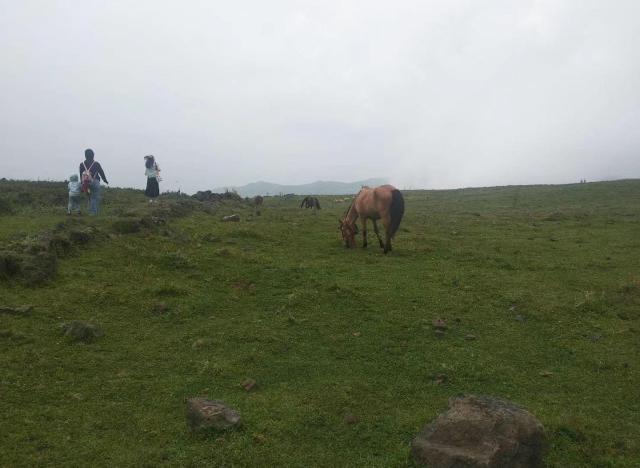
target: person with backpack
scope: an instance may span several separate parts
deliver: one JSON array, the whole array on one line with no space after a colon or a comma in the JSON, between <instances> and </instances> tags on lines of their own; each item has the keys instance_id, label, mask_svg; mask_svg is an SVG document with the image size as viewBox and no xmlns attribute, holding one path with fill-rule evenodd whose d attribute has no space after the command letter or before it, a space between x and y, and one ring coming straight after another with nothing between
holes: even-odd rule
<instances>
[{"instance_id":1,"label":"person with backpack","mask_svg":"<svg viewBox=\"0 0 640 468\"><path fill-rule=\"evenodd\" d=\"M85 160L80 164L79 168L82 192L87 193L89 197L88 210L90 214L97 215L99 208L101 190L100 181L102 180L107 184L109 183L103 170L100 164L94 160L94 153L92 149L85 149Z\"/></svg>"},{"instance_id":2,"label":"person with backpack","mask_svg":"<svg viewBox=\"0 0 640 468\"><path fill-rule=\"evenodd\" d=\"M145 174L147 178L147 182L146 187L145 194L149 199L149 203L153 202L154 198L159 196L160 167L157 164L153 155L144 156L145 162Z\"/></svg>"}]
</instances>

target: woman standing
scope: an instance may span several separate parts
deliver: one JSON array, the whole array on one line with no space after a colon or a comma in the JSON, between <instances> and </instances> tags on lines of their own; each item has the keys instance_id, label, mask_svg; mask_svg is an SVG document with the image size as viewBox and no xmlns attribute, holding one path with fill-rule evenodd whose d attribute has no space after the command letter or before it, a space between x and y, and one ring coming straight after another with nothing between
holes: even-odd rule
<instances>
[{"instance_id":1,"label":"woman standing","mask_svg":"<svg viewBox=\"0 0 640 468\"><path fill-rule=\"evenodd\" d=\"M94 156L94 151L91 149L85 149L85 161L79 164L79 171L81 184L81 191L87 193L89 196L89 205L88 210L90 214L97 215L99 210L99 206L101 199L101 190L100 180L104 181L105 185L109 183L103 170L99 162L95 161Z\"/></svg>"},{"instance_id":2,"label":"woman standing","mask_svg":"<svg viewBox=\"0 0 640 468\"><path fill-rule=\"evenodd\" d=\"M160 169L156 163L153 155L148 155L144 157L145 161L145 174L147 178L147 183L145 193L146 196L149 197L149 202L153 202L153 199L159 196L159 191Z\"/></svg>"}]
</instances>

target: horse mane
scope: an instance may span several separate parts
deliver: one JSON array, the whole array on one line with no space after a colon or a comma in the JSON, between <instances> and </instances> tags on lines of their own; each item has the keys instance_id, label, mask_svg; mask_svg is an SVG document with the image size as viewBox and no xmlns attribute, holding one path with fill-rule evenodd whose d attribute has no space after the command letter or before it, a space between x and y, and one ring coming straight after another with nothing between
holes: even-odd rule
<instances>
[{"instance_id":1,"label":"horse mane","mask_svg":"<svg viewBox=\"0 0 640 468\"><path fill-rule=\"evenodd\" d=\"M344 214L343 217L343 219L346 219L347 216L352 207L354 202L355 202L355 197L351 202Z\"/></svg>"},{"instance_id":2,"label":"horse mane","mask_svg":"<svg viewBox=\"0 0 640 468\"><path fill-rule=\"evenodd\" d=\"M348 214L356 200L362 191L364 189L368 189L371 187L364 185L352 199L350 204L345 213L344 218Z\"/></svg>"}]
</instances>

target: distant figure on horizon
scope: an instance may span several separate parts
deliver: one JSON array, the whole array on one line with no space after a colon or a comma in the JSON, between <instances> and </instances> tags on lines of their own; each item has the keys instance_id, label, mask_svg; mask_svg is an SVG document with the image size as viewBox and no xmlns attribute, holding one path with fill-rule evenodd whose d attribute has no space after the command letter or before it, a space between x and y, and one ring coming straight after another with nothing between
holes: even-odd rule
<instances>
[{"instance_id":1,"label":"distant figure on horizon","mask_svg":"<svg viewBox=\"0 0 640 468\"><path fill-rule=\"evenodd\" d=\"M101 179L107 184L109 184L100 163L94 160L94 153L92 149L85 149L85 161L81 162L79 167L80 179L82 184L81 187L82 192L88 193L89 197L88 208L89 214L96 215L98 214L101 197L101 187L100 183Z\"/></svg>"},{"instance_id":2,"label":"distant figure on horizon","mask_svg":"<svg viewBox=\"0 0 640 468\"><path fill-rule=\"evenodd\" d=\"M159 166L157 164L153 155L144 155L145 163L145 174L147 178L147 182L146 187L145 194L149 199L149 203L153 202L153 199L159 196L159 190L160 170Z\"/></svg>"},{"instance_id":3,"label":"distant figure on horizon","mask_svg":"<svg viewBox=\"0 0 640 468\"><path fill-rule=\"evenodd\" d=\"M81 214L80 204L81 194L81 185L79 181L78 175L74 174L69 177L68 190L69 194L68 209L68 215L71 215L72 211L76 211Z\"/></svg>"}]
</instances>

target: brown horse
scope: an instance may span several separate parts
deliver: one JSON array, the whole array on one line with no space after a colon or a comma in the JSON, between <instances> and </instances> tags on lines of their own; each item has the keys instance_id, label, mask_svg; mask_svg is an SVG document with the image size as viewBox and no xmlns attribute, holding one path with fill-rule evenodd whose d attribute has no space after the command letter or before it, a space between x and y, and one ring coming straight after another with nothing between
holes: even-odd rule
<instances>
[{"instance_id":1,"label":"brown horse","mask_svg":"<svg viewBox=\"0 0 640 468\"><path fill-rule=\"evenodd\" d=\"M360 217L363 230L363 247L367 248L367 219L372 220L375 233L385 254L392 250L391 241L399 226L404 213L404 199L400 191L392 185L383 185L375 188L363 187L354 199L345 216L340 222L340 229L347 248L355 247L356 243L355 237L358 232L356 221ZM385 243L381 240L377 224L379 218L382 222L385 232Z\"/></svg>"},{"instance_id":2,"label":"brown horse","mask_svg":"<svg viewBox=\"0 0 640 468\"><path fill-rule=\"evenodd\" d=\"M253 203L254 201L255 206L260 206L263 204L264 198L260 195L258 195L253 198Z\"/></svg>"}]
</instances>

